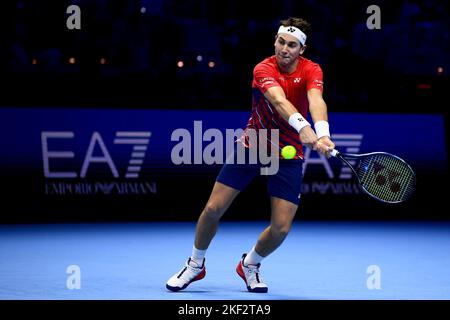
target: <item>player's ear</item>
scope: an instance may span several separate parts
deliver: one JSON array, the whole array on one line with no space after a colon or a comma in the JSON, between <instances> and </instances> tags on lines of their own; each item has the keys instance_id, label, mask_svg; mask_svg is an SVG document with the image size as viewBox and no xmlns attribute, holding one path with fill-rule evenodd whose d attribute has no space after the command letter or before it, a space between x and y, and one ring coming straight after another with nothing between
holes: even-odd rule
<instances>
[{"instance_id":1,"label":"player's ear","mask_svg":"<svg viewBox=\"0 0 450 320\"><path fill-rule=\"evenodd\" d=\"M307 46L305 45L303 45L300 49L299 55L302 55L306 49Z\"/></svg>"},{"instance_id":2,"label":"player's ear","mask_svg":"<svg viewBox=\"0 0 450 320\"><path fill-rule=\"evenodd\" d=\"M274 41L274 46L276 46L276 41L278 37L278 33L277 35L276 33Z\"/></svg>"}]
</instances>

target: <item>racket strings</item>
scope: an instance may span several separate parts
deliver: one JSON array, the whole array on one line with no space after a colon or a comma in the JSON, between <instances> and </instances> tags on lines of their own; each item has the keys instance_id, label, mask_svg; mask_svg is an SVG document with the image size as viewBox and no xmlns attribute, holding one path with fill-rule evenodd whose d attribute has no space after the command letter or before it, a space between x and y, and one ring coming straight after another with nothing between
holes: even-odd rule
<instances>
[{"instance_id":1,"label":"racket strings","mask_svg":"<svg viewBox=\"0 0 450 320\"><path fill-rule=\"evenodd\" d=\"M367 192L380 199L389 202L398 202L406 200L413 192L415 188L415 177L414 173L406 163L396 157L386 154L379 154L368 156L362 159L357 169L357 174L361 184Z\"/></svg>"}]
</instances>

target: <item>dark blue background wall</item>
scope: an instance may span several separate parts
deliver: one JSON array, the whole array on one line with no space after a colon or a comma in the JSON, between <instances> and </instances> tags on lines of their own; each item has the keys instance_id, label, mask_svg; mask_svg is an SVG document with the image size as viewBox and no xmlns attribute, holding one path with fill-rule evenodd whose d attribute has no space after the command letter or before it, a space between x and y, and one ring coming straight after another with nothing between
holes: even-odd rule
<instances>
[{"instance_id":1,"label":"dark blue background wall","mask_svg":"<svg viewBox=\"0 0 450 320\"><path fill-rule=\"evenodd\" d=\"M2 194L9 209L2 212L1 220L43 221L50 220L146 220L195 219L204 205L217 174L230 149L226 144L226 130L236 130L245 127L249 112L237 111L197 111L175 110L88 109L2 108L0 112L0 169ZM437 180L447 173L447 154L442 116L421 114L329 113L333 137L339 151L361 153L376 151L390 152L404 158L418 174L418 191L408 203L393 206L377 203L361 192L354 178L345 174L341 161L322 158L314 151L306 150L306 162L301 211L301 217L322 218L344 218L357 217L363 219L377 218L445 217L445 212L430 205L430 197L436 199L442 192ZM257 219L267 217L268 210L265 186L262 175L237 201L226 218ZM218 142L224 142L216 151L222 154L217 163L208 164L202 154ZM191 154L185 164L174 163L173 150L182 143ZM215 128L216 138L207 140L204 133ZM172 134L181 128L186 135L183 139ZM134 166L130 160L138 160Z\"/></svg>"}]
</instances>

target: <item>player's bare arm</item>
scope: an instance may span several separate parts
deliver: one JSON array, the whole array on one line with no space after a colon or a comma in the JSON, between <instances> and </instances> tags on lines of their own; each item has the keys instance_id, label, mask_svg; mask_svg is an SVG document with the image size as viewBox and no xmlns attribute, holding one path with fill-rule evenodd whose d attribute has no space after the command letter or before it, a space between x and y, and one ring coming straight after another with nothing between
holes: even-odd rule
<instances>
[{"instance_id":1,"label":"player's bare arm","mask_svg":"<svg viewBox=\"0 0 450 320\"><path fill-rule=\"evenodd\" d=\"M318 142L317 150L328 157L330 156L329 154L330 150L334 149L335 145L332 141L329 135L320 136L317 131L317 126L324 125L328 126L328 120L327 107L322 95L322 93L319 89L313 88L307 91L307 96L309 103L309 110L314 123L316 124L316 134L318 134Z\"/></svg>"},{"instance_id":2,"label":"player's bare arm","mask_svg":"<svg viewBox=\"0 0 450 320\"><path fill-rule=\"evenodd\" d=\"M298 113L298 111L286 97L282 87L275 86L268 89L264 94L269 101L276 109L281 116L288 122L292 114ZM318 141L317 136L309 124L308 126L302 128L299 132L299 136L302 143L311 149L316 150Z\"/></svg>"}]
</instances>

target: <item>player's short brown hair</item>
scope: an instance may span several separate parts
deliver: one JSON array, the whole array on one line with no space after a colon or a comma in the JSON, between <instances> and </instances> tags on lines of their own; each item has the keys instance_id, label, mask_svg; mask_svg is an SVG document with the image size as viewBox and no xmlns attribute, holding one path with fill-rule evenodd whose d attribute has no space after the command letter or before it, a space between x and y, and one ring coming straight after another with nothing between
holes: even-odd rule
<instances>
[{"instance_id":1,"label":"player's short brown hair","mask_svg":"<svg viewBox=\"0 0 450 320\"><path fill-rule=\"evenodd\" d=\"M308 37L311 31L311 24L305 20L301 18L294 17L290 17L287 19L282 20L281 19L280 24L284 26L284 27L293 26L299 29L303 32L304 32Z\"/></svg>"}]
</instances>

